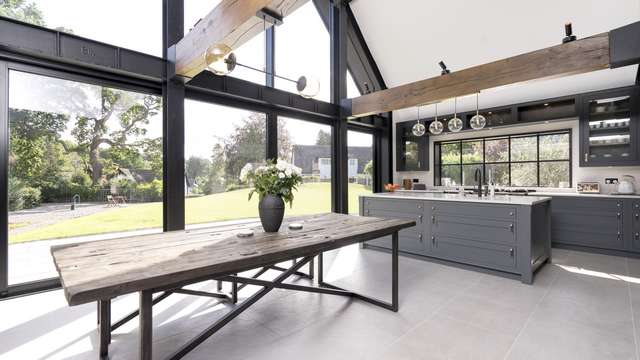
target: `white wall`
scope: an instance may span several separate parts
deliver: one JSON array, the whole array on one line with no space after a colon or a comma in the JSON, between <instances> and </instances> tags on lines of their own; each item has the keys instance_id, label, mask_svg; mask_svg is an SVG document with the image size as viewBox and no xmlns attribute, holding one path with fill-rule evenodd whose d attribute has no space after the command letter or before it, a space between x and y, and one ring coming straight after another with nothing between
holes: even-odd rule
<instances>
[{"instance_id":1,"label":"white wall","mask_svg":"<svg viewBox=\"0 0 640 360\"><path fill-rule=\"evenodd\" d=\"M556 121L548 123L541 123L530 125L509 127L497 129L485 129L477 131L443 135L437 136L430 136L429 144L430 160L429 158L430 171L412 172L399 172L395 171L395 133L393 137L394 141L394 182L402 185L402 179L409 178L419 178L420 182L431 186L433 185L434 141L452 140L479 137L492 136L564 129L572 129L572 186L575 187L577 182L586 181L593 181L601 183L602 192L608 192L615 191L614 187L608 187L604 186L604 177L616 177L620 178L623 175L633 175L638 181L638 185L640 185L640 166L618 167L579 167L579 123L577 118L560 121Z\"/></svg>"}]
</instances>

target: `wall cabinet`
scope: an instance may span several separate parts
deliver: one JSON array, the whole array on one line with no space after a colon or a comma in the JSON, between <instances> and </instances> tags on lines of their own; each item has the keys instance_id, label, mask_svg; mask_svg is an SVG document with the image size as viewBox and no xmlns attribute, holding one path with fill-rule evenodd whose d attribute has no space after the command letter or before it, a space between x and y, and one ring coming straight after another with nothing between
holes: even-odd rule
<instances>
[{"instance_id":1,"label":"wall cabinet","mask_svg":"<svg viewBox=\"0 0 640 360\"><path fill-rule=\"evenodd\" d=\"M580 166L612 166L636 165L640 164L640 144L638 138L640 134L639 117L640 90L636 87L625 88L588 94L581 96L580 106Z\"/></svg>"},{"instance_id":2,"label":"wall cabinet","mask_svg":"<svg viewBox=\"0 0 640 360\"><path fill-rule=\"evenodd\" d=\"M396 171L429 171L429 138L427 133L419 137L413 135L412 128L415 123L414 121L396 123Z\"/></svg>"}]
</instances>

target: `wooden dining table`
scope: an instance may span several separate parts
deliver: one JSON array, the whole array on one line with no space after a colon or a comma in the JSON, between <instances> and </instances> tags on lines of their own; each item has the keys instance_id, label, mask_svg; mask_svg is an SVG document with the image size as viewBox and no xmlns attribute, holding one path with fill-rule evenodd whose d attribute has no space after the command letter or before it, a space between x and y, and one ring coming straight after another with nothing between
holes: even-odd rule
<instances>
[{"instance_id":1,"label":"wooden dining table","mask_svg":"<svg viewBox=\"0 0 640 360\"><path fill-rule=\"evenodd\" d=\"M283 289L353 297L398 312L398 231L416 225L414 220L365 217L330 213L325 214L286 218L278 233L264 233L258 221L215 226L194 230L178 231L56 246L50 248L69 306L94 302L98 303L98 328L101 359L107 358L112 331L138 316L140 325L139 353L140 359L152 359L153 305L175 293L211 297L233 304L230 311L215 321L192 340L166 358L180 359L274 289ZM323 280L323 252L363 242L390 235L392 244L391 250L392 294L389 302L332 285ZM139 308L113 324L111 320L111 300L119 296L139 292ZM231 283L231 292L220 291L207 292L188 289L184 286L210 280ZM304 276L312 279L317 278L317 285L306 286L284 282L292 275ZM247 285L257 285L259 290L238 303L238 290ZM269 270L280 270L279 276L269 280L259 278ZM295 222L303 225L301 230L290 230L288 225ZM245 238L238 235L252 229L254 234ZM318 275L314 277L314 258L318 264ZM307 273L300 271L306 265L310 266ZM237 276L250 271L251 275Z\"/></svg>"}]
</instances>

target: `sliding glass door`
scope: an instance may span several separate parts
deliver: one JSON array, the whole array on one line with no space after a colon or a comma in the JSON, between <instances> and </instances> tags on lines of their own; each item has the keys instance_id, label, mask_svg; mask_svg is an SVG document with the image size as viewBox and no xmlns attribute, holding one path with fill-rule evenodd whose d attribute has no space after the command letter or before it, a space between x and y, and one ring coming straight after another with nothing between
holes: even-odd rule
<instances>
[{"instance_id":1,"label":"sliding glass door","mask_svg":"<svg viewBox=\"0 0 640 360\"><path fill-rule=\"evenodd\" d=\"M373 134L359 131L349 130L347 134L348 154L348 192L349 196L348 200L349 210L349 214L359 214L359 196L372 193L374 173L373 142L374 137Z\"/></svg>"},{"instance_id":2,"label":"sliding glass door","mask_svg":"<svg viewBox=\"0 0 640 360\"><path fill-rule=\"evenodd\" d=\"M331 212L332 150L332 127L328 125L280 116L278 120L278 158L286 161L301 169L303 183L294 194L293 206L286 209L286 215L296 215L326 213Z\"/></svg>"},{"instance_id":3,"label":"sliding glass door","mask_svg":"<svg viewBox=\"0 0 640 360\"><path fill-rule=\"evenodd\" d=\"M82 241L103 239L151 232L162 231L163 154L162 105L160 95L80 81L76 78L60 73L51 73L20 66L10 66L8 72L8 155L7 193L8 205L8 285L14 285L57 277L50 255L50 246Z\"/></svg>"}]
</instances>

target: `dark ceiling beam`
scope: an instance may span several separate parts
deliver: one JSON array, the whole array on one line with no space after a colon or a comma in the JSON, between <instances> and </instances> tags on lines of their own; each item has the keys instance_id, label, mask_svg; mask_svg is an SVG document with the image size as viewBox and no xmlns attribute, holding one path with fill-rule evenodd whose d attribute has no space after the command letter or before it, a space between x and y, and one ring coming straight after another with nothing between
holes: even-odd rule
<instances>
[{"instance_id":1,"label":"dark ceiling beam","mask_svg":"<svg viewBox=\"0 0 640 360\"><path fill-rule=\"evenodd\" d=\"M306 99L296 94L279 89L256 84L252 82L228 76L217 76L207 71L199 74L186 84L188 98L196 97L204 101L203 95L209 94L214 96L224 104L239 107L249 107L254 110L264 112L274 110L285 111L291 114L311 116L319 119L332 120L339 115L339 106L326 102L313 99Z\"/></svg>"}]
</instances>

